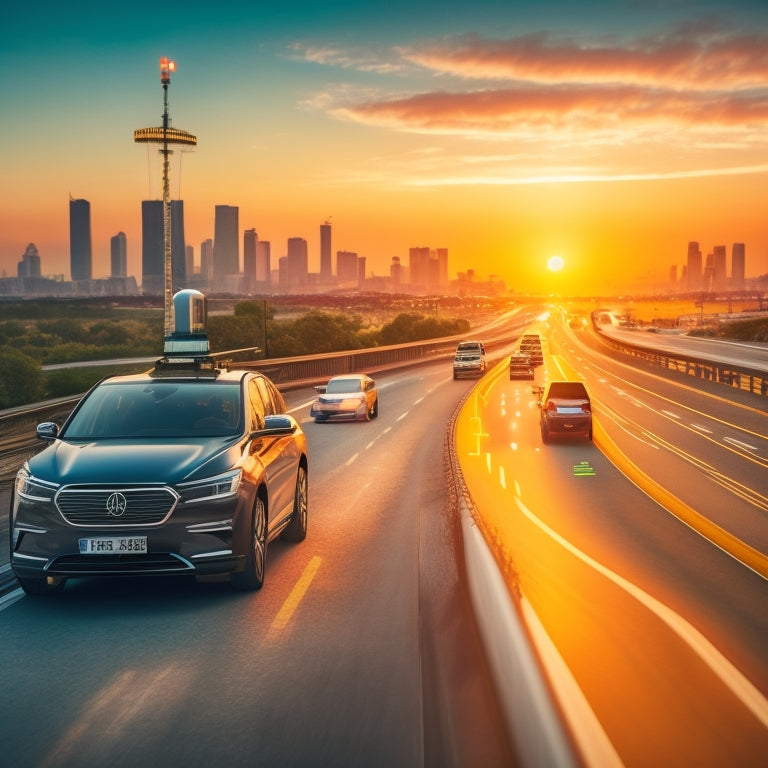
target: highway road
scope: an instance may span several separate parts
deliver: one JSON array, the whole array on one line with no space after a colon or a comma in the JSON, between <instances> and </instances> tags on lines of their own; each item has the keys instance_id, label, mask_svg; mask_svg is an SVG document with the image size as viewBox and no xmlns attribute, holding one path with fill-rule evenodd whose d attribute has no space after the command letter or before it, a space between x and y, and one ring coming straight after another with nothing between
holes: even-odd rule
<instances>
[{"instance_id":1,"label":"highway road","mask_svg":"<svg viewBox=\"0 0 768 768\"><path fill-rule=\"evenodd\" d=\"M286 393L289 406L306 429L310 456L310 507L307 539L299 545L271 544L264 589L254 594L237 594L223 581L71 581L58 600L21 598L0 610L0 710L1 762L13 766L156 765L424 766L515 765L514 759L476 629L463 578L459 532L446 488L443 454L446 424L473 380L453 382L451 360L380 378L380 416L372 422L316 424L308 418L311 389Z\"/></svg>"},{"instance_id":2,"label":"highway road","mask_svg":"<svg viewBox=\"0 0 768 768\"><path fill-rule=\"evenodd\" d=\"M642 329L630 329L603 325L602 332L611 337L628 344L641 346L676 355L700 356L718 362L764 370L768 369L768 344L761 342L743 342L731 340L691 336L681 332L660 332L650 333Z\"/></svg>"},{"instance_id":3,"label":"highway road","mask_svg":"<svg viewBox=\"0 0 768 768\"><path fill-rule=\"evenodd\" d=\"M583 378L591 392L597 424L595 442L542 443L538 431L538 410L528 382L510 381L503 367L491 372L464 407L457 431L457 449L467 483L503 571L514 574L514 591L581 751L591 765L676 766L764 766L768 747L768 528L766 412L698 391L601 356L554 317L539 329L546 341L545 365L536 371L537 385L558 378Z\"/></svg>"},{"instance_id":4,"label":"highway road","mask_svg":"<svg viewBox=\"0 0 768 768\"><path fill-rule=\"evenodd\" d=\"M253 595L236 594L218 578L205 581L74 581L58 598L8 600L0 611L0 704L5 715L0 725L2 759L15 766L275 764L280 765L514 766L526 724L508 736L504 707L513 686L494 675L497 649L476 625L466 586L455 501L445 482L444 429L466 394L456 427L456 450L485 533L507 576L510 599L523 616L581 760L593 766L763 766L768 749L768 609L765 446L766 412L705 393L612 360L553 318L537 326L545 337L545 361L536 378L583 377L593 395L599 429L594 443L542 445L530 383L509 380L503 363L480 382L452 380L450 363L437 363L380 376L380 416L372 422L315 424L308 419L309 388L287 393L288 405L306 428L310 451L310 520L306 542L270 546L265 587ZM509 324L499 335L520 332Z\"/></svg>"}]
</instances>

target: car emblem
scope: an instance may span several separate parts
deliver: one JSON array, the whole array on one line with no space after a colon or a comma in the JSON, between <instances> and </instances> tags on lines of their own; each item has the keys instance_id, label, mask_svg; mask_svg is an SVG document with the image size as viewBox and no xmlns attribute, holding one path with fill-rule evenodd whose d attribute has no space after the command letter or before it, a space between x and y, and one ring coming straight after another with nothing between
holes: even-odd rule
<instances>
[{"instance_id":1,"label":"car emblem","mask_svg":"<svg viewBox=\"0 0 768 768\"><path fill-rule=\"evenodd\" d=\"M108 498L106 504L106 511L108 515L115 517L120 517L125 513L127 506L127 499L122 493L114 492Z\"/></svg>"}]
</instances>

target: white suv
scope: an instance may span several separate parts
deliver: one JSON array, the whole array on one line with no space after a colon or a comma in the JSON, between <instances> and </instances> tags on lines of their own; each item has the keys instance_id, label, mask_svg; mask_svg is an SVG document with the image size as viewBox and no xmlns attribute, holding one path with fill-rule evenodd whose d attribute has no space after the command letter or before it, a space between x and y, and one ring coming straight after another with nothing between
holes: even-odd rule
<instances>
[{"instance_id":1,"label":"white suv","mask_svg":"<svg viewBox=\"0 0 768 768\"><path fill-rule=\"evenodd\" d=\"M458 344L455 355L453 365L453 378L457 379L461 376L482 376L486 369L485 350L484 345L478 341L463 341Z\"/></svg>"}]
</instances>

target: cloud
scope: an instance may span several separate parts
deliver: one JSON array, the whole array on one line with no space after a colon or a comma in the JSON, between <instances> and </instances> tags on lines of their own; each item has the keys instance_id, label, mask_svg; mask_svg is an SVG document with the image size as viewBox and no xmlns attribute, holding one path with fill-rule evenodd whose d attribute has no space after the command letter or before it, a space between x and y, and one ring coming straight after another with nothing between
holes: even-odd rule
<instances>
[{"instance_id":1,"label":"cloud","mask_svg":"<svg viewBox=\"0 0 768 768\"><path fill-rule=\"evenodd\" d=\"M568 86L527 86L459 92L430 92L402 98L368 101L336 107L332 111L338 117L367 124L418 132L513 135L535 130L551 131L580 129L591 131L618 130L625 132L633 127L647 127L653 124L699 127L739 129L768 123L768 94L761 95L671 91L620 85L577 85Z\"/></svg>"},{"instance_id":2,"label":"cloud","mask_svg":"<svg viewBox=\"0 0 768 768\"><path fill-rule=\"evenodd\" d=\"M701 35L677 33L656 38L632 41L626 44L582 43L542 33L504 40L496 40L469 35L413 49L403 54L408 60L437 73L453 75L464 79L517 80L542 83L608 83L615 82L673 89L712 89L721 90L744 89L768 86L768 34Z\"/></svg>"},{"instance_id":3,"label":"cloud","mask_svg":"<svg viewBox=\"0 0 768 768\"><path fill-rule=\"evenodd\" d=\"M311 45L295 42L289 48L290 56L310 63L332 67L384 75L398 73L413 67L405 57L389 49L363 48Z\"/></svg>"},{"instance_id":4,"label":"cloud","mask_svg":"<svg viewBox=\"0 0 768 768\"><path fill-rule=\"evenodd\" d=\"M388 83L381 82L378 97L339 88L313 100L337 118L404 131L480 135L508 135L533 128L553 131L565 129L604 130L620 126L623 132L656 123L688 127L725 128L740 131L768 123L768 35L761 33L722 33L707 25L680 27L670 33L628 41L624 44L557 38L545 33L501 40L467 35L411 47L382 49L325 47L295 48L309 62L380 74L403 73L414 64L443 79L440 89L394 94L385 92ZM405 81L398 77L397 87L402 90Z\"/></svg>"},{"instance_id":5,"label":"cloud","mask_svg":"<svg viewBox=\"0 0 768 768\"><path fill-rule=\"evenodd\" d=\"M438 157L432 170L412 162L410 183L434 184L440 176L477 184L548 178L583 180L599 178L675 178L700 175L761 172L768 145L768 35L761 32L737 33L709 23L699 23L660 34L626 41L557 37L544 33L498 40L473 34L431 41L405 48L371 49L316 48L304 50L305 60L375 75L349 84L332 86L304 103L337 119L401 133L429 135L453 143L453 163ZM502 146L539 160L515 164L484 174L457 149L461 140L488 144L490 157ZM396 174L396 164L390 158L389 169Z\"/></svg>"}]
</instances>

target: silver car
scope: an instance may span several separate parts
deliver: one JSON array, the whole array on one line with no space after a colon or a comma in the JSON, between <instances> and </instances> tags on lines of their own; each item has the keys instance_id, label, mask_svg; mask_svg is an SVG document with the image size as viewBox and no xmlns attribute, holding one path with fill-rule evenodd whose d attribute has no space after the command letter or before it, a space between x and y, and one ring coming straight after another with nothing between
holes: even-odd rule
<instances>
[{"instance_id":1,"label":"silver car","mask_svg":"<svg viewBox=\"0 0 768 768\"><path fill-rule=\"evenodd\" d=\"M326 385L319 385L315 387L318 394L310 409L310 416L314 418L316 422L322 422L332 418L355 420L370 420L377 417L379 408L378 391L374 380L364 374L350 374L331 378Z\"/></svg>"},{"instance_id":2,"label":"silver car","mask_svg":"<svg viewBox=\"0 0 768 768\"><path fill-rule=\"evenodd\" d=\"M453 376L454 380L464 376L482 376L486 371L485 348L483 343L478 341L466 341L458 343L453 362Z\"/></svg>"}]
</instances>

